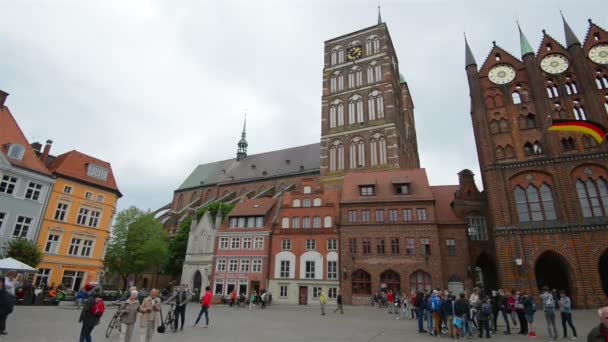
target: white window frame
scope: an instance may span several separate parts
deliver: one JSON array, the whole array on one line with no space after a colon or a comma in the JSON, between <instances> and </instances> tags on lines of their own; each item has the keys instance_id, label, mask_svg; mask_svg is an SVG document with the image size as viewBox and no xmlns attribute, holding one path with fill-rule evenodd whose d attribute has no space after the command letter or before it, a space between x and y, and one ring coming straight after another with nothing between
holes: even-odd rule
<instances>
[{"instance_id":1,"label":"white window frame","mask_svg":"<svg viewBox=\"0 0 608 342\"><path fill-rule=\"evenodd\" d=\"M250 271L250 267L251 263L250 259L242 259L241 258L239 267L240 273L249 273Z\"/></svg>"},{"instance_id":2,"label":"white window frame","mask_svg":"<svg viewBox=\"0 0 608 342\"><path fill-rule=\"evenodd\" d=\"M224 279L216 279L214 283L214 289L213 287L214 295L223 295L224 293L225 288L224 283ZM218 285L221 285L221 291L217 292L217 289ZM201 290L200 288L199 290Z\"/></svg>"},{"instance_id":3,"label":"white window frame","mask_svg":"<svg viewBox=\"0 0 608 342\"><path fill-rule=\"evenodd\" d=\"M241 247L241 241L240 237L231 237L230 240L230 249L233 250L239 250Z\"/></svg>"},{"instance_id":4,"label":"white window frame","mask_svg":"<svg viewBox=\"0 0 608 342\"><path fill-rule=\"evenodd\" d=\"M47 237L47 240L45 246L44 253L51 254L57 254L57 252L59 248L61 242L62 234L54 231L50 231ZM56 240L51 241L51 236L56 237Z\"/></svg>"},{"instance_id":5,"label":"white window frame","mask_svg":"<svg viewBox=\"0 0 608 342\"><path fill-rule=\"evenodd\" d=\"M14 195L16 189L19 182L19 178L16 177L11 175L6 175L5 173L0 180L0 185L4 184L4 190L0 192L1 193L9 195Z\"/></svg>"},{"instance_id":6,"label":"white window frame","mask_svg":"<svg viewBox=\"0 0 608 342\"><path fill-rule=\"evenodd\" d=\"M252 259L252 273L261 273L262 271L262 259Z\"/></svg>"},{"instance_id":7,"label":"white window frame","mask_svg":"<svg viewBox=\"0 0 608 342\"><path fill-rule=\"evenodd\" d=\"M279 296L281 298L288 298L288 285L280 285L280 289Z\"/></svg>"},{"instance_id":8,"label":"white window frame","mask_svg":"<svg viewBox=\"0 0 608 342\"><path fill-rule=\"evenodd\" d=\"M15 224L12 235L11 235L13 238L18 237L28 238L31 232L31 229L34 224L34 218L26 216L18 216L16 222L15 220ZM17 226L21 226L19 228L19 235L14 235L17 231ZM24 236L23 233L25 227L26 234ZM24 221L29 220L27 223Z\"/></svg>"},{"instance_id":9,"label":"white window frame","mask_svg":"<svg viewBox=\"0 0 608 342\"><path fill-rule=\"evenodd\" d=\"M37 288L43 285L48 285L48 281L51 277L52 271L52 269L48 268L39 268L36 274L36 278L34 284L36 288ZM42 280L46 280L43 284Z\"/></svg>"},{"instance_id":10,"label":"white window frame","mask_svg":"<svg viewBox=\"0 0 608 342\"><path fill-rule=\"evenodd\" d=\"M230 273L236 273L238 270L238 259L229 259L228 262L228 267L227 272Z\"/></svg>"},{"instance_id":11,"label":"white window frame","mask_svg":"<svg viewBox=\"0 0 608 342\"><path fill-rule=\"evenodd\" d=\"M312 293L312 299L318 299L320 295L322 292L322 287L317 287L315 286L311 288L313 289Z\"/></svg>"},{"instance_id":12,"label":"white window frame","mask_svg":"<svg viewBox=\"0 0 608 342\"><path fill-rule=\"evenodd\" d=\"M104 202L105 196L101 194L98 194L96 198L96 201L102 203Z\"/></svg>"},{"instance_id":13,"label":"white window frame","mask_svg":"<svg viewBox=\"0 0 608 342\"><path fill-rule=\"evenodd\" d=\"M331 279L333 280L338 279L337 260L328 260L327 263L327 279Z\"/></svg>"},{"instance_id":14,"label":"white window frame","mask_svg":"<svg viewBox=\"0 0 608 342\"><path fill-rule=\"evenodd\" d=\"M252 237L243 237L242 240L242 249L246 249L248 250L252 249Z\"/></svg>"},{"instance_id":15,"label":"white window frame","mask_svg":"<svg viewBox=\"0 0 608 342\"><path fill-rule=\"evenodd\" d=\"M289 278L290 276L290 272L291 264L290 260L281 260L280 263L280 270L279 277L282 278Z\"/></svg>"},{"instance_id":16,"label":"white window frame","mask_svg":"<svg viewBox=\"0 0 608 342\"><path fill-rule=\"evenodd\" d=\"M321 228L321 217L317 216L313 217L313 228Z\"/></svg>"},{"instance_id":17,"label":"white window frame","mask_svg":"<svg viewBox=\"0 0 608 342\"><path fill-rule=\"evenodd\" d=\"M67 194L72 194L73 188L73 187L69 185L65 185L64 188L63 192Z\"/></svg>"},{"instance_id":18,"label":"white window frame","mask_svg":"<svg viewBox=\"0 0 608 342\"><path fill-rule=\"evenodd\" d=\"M58 202L57 205L54 215L54 220L65 222L67 219L69 212L70 204L68 203L62 202ZM65 208L60 208L60 206L65 206Z\"/></svg>"},{"instance_id":19,"label":"white window frame","mask_svg":"<svg viewBox=\"0 0 608 342\"><path fill-rule=\"evenodd\" d=\"M229 249L230 243L230 241L228 237L220 237L218 249L225 250Z\"/></svg>"},{"instance_id":20,"label":"white window frame","mask_svg":"<svg viewBox=\"0 0 608 342\"><path fill-rule=\"evenodd\" d=\"M216 266L216 272L225 272L227 268L227 260L222 258L223 259L217 259Z\"/></svg>"},{"instance_id":21,"label":"white window frame","mask_svg":"<svg viewBox=\"0 0 608 342\"><path fill-rule=\"evenodd\" d=\"M87 167L87 176L88 176L99 179L105 181L107 181L108 176L110 171L106 168L98 165L92 164L88 164Z\"/></svg>"},{"instance_id":22,"label":"white window frame","mask_svg":"<svg viewBox=\"0 0 608 342\"><path fill-rule=\"evenodd\" d=\"M327 242L327 250L332 251L336 251L338 250L338 246L337 239L328 239Z\"/></svg>"},{"instance_id":23,"label":"white window frame","mask_svg":"<svg viewBox=\"0 0 608 342\"><path fill-rule=\"evenodd\" d=\"M4 225L5 220L7 219L8 215L6 212L0 212L0 232L2 232L2 229Z\"/></svg>"},{"instance_id":24,"label":"white window frame","mask_svg":"<svg viewBox=\"0 0 608 342\"><path fill-rule=\"evenodd\" d=\"M92 200L94 195L94 193L89 191L86 191L85 194L85 199L90 200Z\"/></svg>"},{"instance_id":25,"label":"white window frame","mask_svg":"<svg viewBox=\"0 0 608 342\"><path fill-rule=\"evenodd\" d=\"M306 260L305 263L305 279L315 279L316 275L316 261L312 260Z\"/></svg>"},{"instance_id":26,"label":"white window frame","mask_svg":"<svg viewBox=\"0 0 608 342\"><path fill-rule=\"evenodd\" d=\"M25 196L24 198L30 200L35 201L39 201L40 198L42 194L43 186L42 184L33 182L30 181L27 186Z\"/></svg>"},{"instance_id":27,"label":"white window frame","mask_svg":"<svg viewBox=\"0 0 608 342\"><path fill-rule=\"evenodd\" d=\"M264 217L262 216L257 216L255 219L255 227L257 228L264 227Z\"/></svg>"},{"instance_id":28,"label":"white window frame","mask_svg":"<svg viewBox=\"0 0 608 342\"><path fill-rule=\"evenodd\" d=\"M85 257L89 257L93 254L95 242L95 238L87 238L79 236L73 236L70 241L70 245L68 249L68 256ZM89 251L87 252L85 256L85 251Z\"/></svg>"},{"instance_id":29,"label":"white window frame","mask_svg":"<svg viewBox=\"0 0 608 342\"><path fill-rule=\"evenodd\" d=\"M282 219L282 223L281 228L286 229L288 229L290 225L289 222L290 224L290 219L287 217L283 217Z\"/></svg>"},{"instance_id":30,"label":"white window frame","mask_svg":"<svg viewBox=\"0 0 608 342\"><path fill-rule=\"evenodd\" d=\"M316 250L316 240L314 239L307 239L306 242L306 246L305 244L306 250L312 251Z\"/></svg>"},{"instance_id":31,"label":"white window frame","mask_svg":"<svg viewBox=\"0 0 608 342\"><path fill-rule=\"evenodd\" d=\"M281 242L281 250L291 250L292 246L291 240L289 239L282 239Z\"/></svg>"},{"instance_id":32,"label":"white window frame","mask_svg":"<svg viewBox=\"0 0 608 342\"><path fill-rule=\"evenodd\" d=\"M253 249L256 250L263 250L264 248L264 237L262 236L255 236L254 239Z\"/></svg>"},{"instance_id":33,"label":"white window frame","mask_svg":"<svg viewBox=\"0 0 608 342\"><path fill-rule=\"evenodd\" d=\"M335 287L330 287L329 289L328 287L327 298L330 299L337 299L337 288Z\"/></svg>"}]
</instances>

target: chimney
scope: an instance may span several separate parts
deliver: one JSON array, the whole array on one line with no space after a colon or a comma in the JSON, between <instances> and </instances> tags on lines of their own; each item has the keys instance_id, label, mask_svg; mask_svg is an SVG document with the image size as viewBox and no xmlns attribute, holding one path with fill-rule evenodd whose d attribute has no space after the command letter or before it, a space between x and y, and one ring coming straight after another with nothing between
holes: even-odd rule
<instances>
[{"instance_id":1,"label":"chimney","mask_svg":"<svg viewBox=\"0 0 608 342\"><path fill-rule=\"evenodd\" d=\"M4 106L5 101L9 94L1 90L0 91L0 111Z\"/></svg>"},{"instance_id":2,"label":"chimney","mask_svg":"<svg viewBox=\"0 0 608 342\"><path fill-rule=\"evenodd\" d=\"M49 139L49 140L46 141L46 145L45 145L43 153L40 159L41 159L42 162L45 163L50 151L53 141Z\"/></svg>"},{"instance_id":3,"label":"chimney","mask_svg":"<svg viewBox=\"0 0 608 342\"><path fill-rule=\"evenodd\" d=\"M42 149L42 145L41 143L36 141L37 142L32 143L31 146L34 150L36 152L39 154L40 154Z\"/></svg>"}]
</instances>

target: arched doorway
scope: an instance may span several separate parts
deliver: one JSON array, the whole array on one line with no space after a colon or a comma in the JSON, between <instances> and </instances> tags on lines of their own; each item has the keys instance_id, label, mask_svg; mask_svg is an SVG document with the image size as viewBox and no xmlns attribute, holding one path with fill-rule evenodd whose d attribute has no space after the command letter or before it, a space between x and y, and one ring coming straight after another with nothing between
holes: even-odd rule
<instances>
[{"instance_id":1,"label":"arched doorway","mask_svg":"<svg viewBox=\"0 0 608 342\"><path fill-rule=\"evenodd\" d=\"M570 268L564 257L557 253L552 251L546 251L538 257L535 266L535 273L538 290L542 289L542 287L547 286L551 289L565 290L568 295L572 295L571 291L569 273L570 275Z\"/></svg>"},{"instance_id":2,"label":"arched doorway","mask_svg":"<svg viewBox=\"0 0 608 342\"><path fill-rule=\"evenodd\" d=\"M353 272L352 277L352 295L371 295L371 278L370 274L360 269Z\"/></svg>"},{"instance_id":3,"label":"arched doorway","mask_svg":"<svg viewBox=\"0 0 608 342\"><path fill-rule=\"evenodd\" d=\"M200 272L200 271L197 270L194 275L193 278L193 291L200 295L202 293L201 289L202 283L202 276Z\"/></svg>"},{"instance_id":4,"label":"arched doorway","mask_svg":"<svg viewBox=\"0 0 608 342\"><path fill-rule=\"evenodd\" d=\"M487 289L494 290L498 288L498 280L497 276L496 265L493 258L488 254L486 252L482 252L478 257L476 261L475 268L475 285L481 288Z\"/></svg>"},{"instance_id":5,"label":"arched doorway","mask_svg":"<svg viewBox=\"0 0 608 342\"><path fill-rule=\"evenodd\" d=\"M608 297L608 248L601 256L599 262L599 268L600 278L602 286L604 292Z\"/></svg>"},{"instance_id":6,"label":"arched doorway","mask_svg":"<svg viewBox=\"0 0 608 342\"><path fill-rule=\"evenodd\" d=\"M390 290L394 293L397 292L401 293L400 280L400 275L396 272L392 270L387 270L380 275L380 287L382 291L386 291Z\"/></svg>"},{"instance_id":7,"label":"arched doorway","mask_svg":"<svg viewBox=\"0 0 608 342\"><path fill-rule=\"evenodd\" d=\"M418 291L425 290L430 291L432 288L432 280L431 275L421 270L419 270L411 274L410 279L410 291Z\"/></svg>"}]
</instances>

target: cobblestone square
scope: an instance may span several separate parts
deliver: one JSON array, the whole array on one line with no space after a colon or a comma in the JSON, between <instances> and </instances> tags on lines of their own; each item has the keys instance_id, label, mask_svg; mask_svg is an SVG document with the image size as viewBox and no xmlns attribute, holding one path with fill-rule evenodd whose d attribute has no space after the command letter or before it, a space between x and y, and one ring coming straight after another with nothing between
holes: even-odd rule
<instances>
[{"instance_id":1,"label":"cobblestone square","mask_svg":"<svg viewBox=\"0 0 608 342\"><path fill-rule=\"evenodd\" d=\"M205 341L248 341L252 342L297 341L351 341L356 342L371 341L378 342L401 341L433 341L438 339L417 333L416 321L402 318L397 320L385 310L368 307L345 307L344 315L333 313L334 307L329 307L326 316L320 316L320 307L306 306L276 305L264 310L244 308L237 309L219 305L211 307L210 326L207 330L200 324L196 328L192 326L198 312L198 305L190 304L187 309L186 322L183 331L175 333L169 331L163 335L155 334L152 341L180 341L184 342ZM1 342L58 342L77 341L80 329L78 322L79 310L53 307L27 307L19 306L9 317L7 324L8 335L0 337ZM573 315L579 334L579 340L585 341L587 332L599 322L595 310L574 311ZM109 339L104 336L106 328L116 308L108 307L100 323L93 332L93 341L120 341L119 333L113 332ZM499 321L499 333L491 339L498 341L525 341L529 339L518 334L507 336L502 334L502 317ZM537 312L536 316L538 340L547 340L543 312ZM133 342L141 342L141 330L137 322ZM558 317L557 322L560 339L562 334L561 323ZM163 306L164 313L169 306Z\"/></svg>"}]
</instances>

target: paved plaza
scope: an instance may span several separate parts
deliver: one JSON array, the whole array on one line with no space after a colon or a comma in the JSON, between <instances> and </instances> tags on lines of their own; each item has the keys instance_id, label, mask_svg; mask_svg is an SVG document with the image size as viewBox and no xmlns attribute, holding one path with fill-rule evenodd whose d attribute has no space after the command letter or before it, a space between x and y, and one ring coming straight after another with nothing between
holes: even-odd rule
<instances>
[{"instance_id":1,"label":"paved plaza","mask_svg":"<svg viewBox=\"0 0 608 342\"><path fill-rule=\"evenodd\" d=\"M211 309L211 323L209 329L203 328L201 324L195 328L191 326L198 312L198 306L190 304L188 308L186 324L183 331L175 333L168 332L163 335L155 334L153 341L193 341L248 341L252 342L297 341L372 341L377 342L400 341L435 341L439 340L424 334L418 334L415 321L407 319L396 320L383 309L377 309L369 307L345 307L345 315L334 314L331 307L326 316L320 316L320 308L312 306L273 306L264 310L237 309L215 304ZM80 329L78 321L79 310L53 307L28 307L18 306L8 319L7 328L9 335L0 337L0 341L55 342L77 341ZM575 322L579 331L579 340L584 341L589 330L599 322L596 311L592 310L574 312ZM115 307L108 307L100 324L93 332L93 341L120 341L119 333L113 333L108 339L104 336L107 325L114 312ZM536 316L538 327L538 340L547 340L543 314L539 311ZM506 336L501 333L493 337L493 341L526 341L530 339L519 335ZM138 324L132 341L139 342L141 331ZM557 319L558 330L561 337L561 322ZM167 306L162 307L167 310Z\"/></svg>"}]
</instances>

